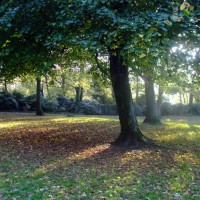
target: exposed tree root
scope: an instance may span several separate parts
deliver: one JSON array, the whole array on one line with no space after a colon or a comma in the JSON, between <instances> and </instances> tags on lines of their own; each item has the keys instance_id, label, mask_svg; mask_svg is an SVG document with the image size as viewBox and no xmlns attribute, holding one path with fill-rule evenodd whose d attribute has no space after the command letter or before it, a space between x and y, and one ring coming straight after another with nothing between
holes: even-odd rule
<instances>
[{"instance_id":1,"label":"exposed tree root","mask_svg":"<svg viewBox=\"0 0 200 200\"><path fill-rule=\"evenodd\" d=\"M45 114L41 112L38 113L37 111L36 116L44 116Z\"/></svg>"},{"instance_id":2,"label":"exposed tree root","mask_svg":"<svg viewBox=\"0 0 200 200\"><path fill-rule=\"evenodd\" d=\"M143 122L143 123L147 123L157 125L162 124L160 119L158 118L148 118L146 117Z\"/></svg>"},{"instance_id":3,"label":"exposed tree root","mask_svg":"<svg viewBox=\"0 0 200 200\"><path fill-rule=\"evenodd\" d=\"M115 146L124 147L124 148L129 147L135 147L139 148L145 146L156 146L156 144L154 140L145 136L141 133L140 133L138 137L134 137L130 135L126 136L125 136L121 134L119 136L116 140L111 143L111 145Z\"/></svg>"}]
</instances>

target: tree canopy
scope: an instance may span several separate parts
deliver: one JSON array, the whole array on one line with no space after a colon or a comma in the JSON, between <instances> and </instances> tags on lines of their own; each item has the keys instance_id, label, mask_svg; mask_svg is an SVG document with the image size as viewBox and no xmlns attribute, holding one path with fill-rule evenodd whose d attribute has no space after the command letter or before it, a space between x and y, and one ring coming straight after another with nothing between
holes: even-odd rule
<instances>
[{"instance_id":1,"label":"tree canopy","mask_svg":"<svg viewBox=\"0 0 200 200\"><path fill-rule=\"evenodd\" d=\"M40 1L36 0L26 1L9 0L11 1L2 1L2 5L0 9L0 58L1 64L0 73L4 76L8 74L17 75L24 73L36 72L40 74L46 72L52 68L55 61L61 54L66 53L69 48L82 48L93 55L98 54L108 56L108 65L106 70L109 74L113 89L117 105L121 127L121 133L115 143L121 143L125 146L145 141L145 138L139 129L132 105L132 96L129 83L129 71L130 66L134 72L134 66L130 65L134 59L142 59L145 57L147 65L140 65L143 71L153 69L146 67L150 64L154 64L156 60L169 50L176 41L191 38L198 38L199 34L199 2L194 1L164 0L145 1L141 0L107 0L78 0L70 1L54 0ZM79 51L75 51L75 57L81 56Z\"/></svg>"}]
</instances>

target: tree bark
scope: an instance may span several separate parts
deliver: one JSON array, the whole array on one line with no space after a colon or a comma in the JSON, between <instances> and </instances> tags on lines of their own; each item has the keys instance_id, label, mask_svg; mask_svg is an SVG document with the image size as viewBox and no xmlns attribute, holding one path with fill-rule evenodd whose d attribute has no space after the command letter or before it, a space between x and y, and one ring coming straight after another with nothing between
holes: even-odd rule
<instances>
[{"instance_id":1,"label":"tree bark","mask_svg":"<svg viewBox=\"0 0 200 200\"><path fill-rule=\"evenodd\" d=\"M109 53L110 71L110 75L114 94L117 106L119 117L121 127L121 131L119 137L112 143L115 145L129 146L130 145L136 145L141 142L145 144L145 138L142 133L138 126L138 124L135 116L133 107L132 98L129 82L128 73L128 67L123 60L122 56L120 54L120 50L116 50L114 51L110 50Z\"/></svg>"},{"instance_id":2,"label":"tree bark","mask_svg":"<svg viewBox=\"0 0 200 200\"><path fill-rule=\"evenodd\" d=\"M65 88L66 90L66 77L64 73L62 74L61 75L61 87L63 95L64 97L66 93Z\"/></svg>"},{"instance_id":3,"label":"tree bark","mask_svg":"<svg viewBox=\"0 0 200 200\"><path fill-rule=\"evenodd\" d=\"M137 75L136 80L136 104L140 103L139 102L139 77Z\"/></svg>"},{"instance_id":4,"label":"tree bark","mask_svg":"<svg viewBox=\"0 0 200 200\"><path fill-rule=\"evenodd\" d=\"M49 89L48 81L48 77L46 75L45 77L46 89L47 91L48 99L52 98L51 97Z\"/></svg>"},{"instance_id":5,"label":"tree bark","mask_svg":"<svg viewBox=\"0 0 200 200\"><path fill-rule=\"evenodd\" d=\"M75 87L75 89L76 95L75 93L76 97L75 95L75 101L77 105L80 101L80 86L76 86L78 87Z\"/></svg>"},{"instance_id":6,"label":"tree bark","mask_svg":"<svg viewBox=\"0 0 200 200\"><path fill-rule=\"evenodd\" d=\"M182 98L182 93L183 92L179 91L179 95L180 103L182 104L183 103Z\"/></svg>"},{"instance_id":7,"label":"tree bark","mask_svg":"<svg viewBox=\"0 0 200 200\"><path fill-rule=\"evenodd\" d=\"M4 90L7 94L8 93L8 89L7 80L5 78L4 83Z\"/></svg>"},{"instance_id":8,"label":"tree bark","mask_svg":"<svg viewBox=\"0 0 200 200\"><path fill-rule=\"evenodd\" d=\"M83 93L84 91L82 86L80 89L80 103L83 99Z\"/></svg>"},{"instance_id":9,"label":"tree bark","mask_svg":"<svg viewBox=\"0 0 200 200\"><path fill-rule=\"evenodd\" d=\"M163 100L163 93L164 93L161 87L162 86L159 86L158 93L157 106L157 111L159 119L161 116L161 108Z\"/></svg>"},{"instance_id":10,"label":"tree bark","mask_svg":"<svg viewBox=\"0 0 200 200\"><path fill-rule=\"evenodd\" d=\"M41 78L39 77L36 78L37 84L36 99L36 115L40 116L43 115L44 115L42 111L41 102Z\"/></svg>"},{"instance_id":11,"label":"tree bark","mask_svg":"<svg viewBox=\"0 0 200 200\"><path fill-rule=\"evenodd\" d=\"M193 101L194 97L192 93L190 93L189 98L189 111L187 112L192 113Z\"/></svg>"},{"instance_id":12,"label":"tree bark","mask_svg":"<svg viewBox=\"0 0 200 200\"><path fill-rule=\"evenodd\" d=\"M142 77L145 83L145 88L146 104L146 116L143 122L144 123L158 124L161 123L160 118L159 120L157 109L155 97L154 84L153 80L150 78L146 77Z\"/></svg>"},{"instance_id":13,"label":"tree bark","mask_svg":"<svg viewBox=\"0 0 200 200\"><path fill-rule=\"evenodd\" d=\"M183 101L185 105L187 102L186 98L186 94L184 92L183 95L182 94L183 97Z\"/></svg>"}]
</instances>

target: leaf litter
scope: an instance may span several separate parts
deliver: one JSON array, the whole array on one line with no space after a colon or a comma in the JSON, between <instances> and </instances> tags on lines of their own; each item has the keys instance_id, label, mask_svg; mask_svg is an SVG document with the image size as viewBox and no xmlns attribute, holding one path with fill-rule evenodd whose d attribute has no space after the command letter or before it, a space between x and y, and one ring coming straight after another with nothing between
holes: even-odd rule
<instances>
[{"instance_id":1,"label":"leaf litter","mask_svg":"<svg viewBox=\"0 0 200 200\"><path fill-rule=\"evenodd\" d=\"M50 115L39 117L29 114L1 114L0 137L0 149L1 153L0 164L0 199L112 199L200 199L200 139L198 126L198 118L184 119L177 118L170 121L164 119L164 125L159 126L141 125L144 134L156 140L160 146L137 149L124 149L110 146L110 142L116 138L120 129L118 120L116 118L90 117L82 117L78 116L73 118L57 115ZM189 137L188 132L194 132L195 137Z\"/></svg>"}]
</instances>

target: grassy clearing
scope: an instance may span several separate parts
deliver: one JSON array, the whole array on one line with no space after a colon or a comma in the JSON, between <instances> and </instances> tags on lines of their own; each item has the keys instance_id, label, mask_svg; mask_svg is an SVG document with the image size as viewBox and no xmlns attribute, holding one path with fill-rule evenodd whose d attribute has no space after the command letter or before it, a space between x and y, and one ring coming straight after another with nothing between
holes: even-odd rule
<instances>
[{"instance_id":1,"label":"grassy clearing","mask_svg":"<svg viewBox=\"0 0 200 200\"><path fill-rule=\"evenodd\" d=\"M36 200L45 199L68 199L72 200L81 199L89 200L106 199L112 200L129 199L150 199L154 200L161 199L181 199L185 200L190 199L200 200L200 118L177 118L163 119L164 125L157 126L141 125L143 132L148 136L156 140L160 147L124 150L110 147L109 143L116 138L119 131L119 126L117 118L95 117L84 117L48 116L37 117L33 115L1 114L0 119L0 200L15 199L19 200L26 199Z\"/></svg>"}]
</instances>

